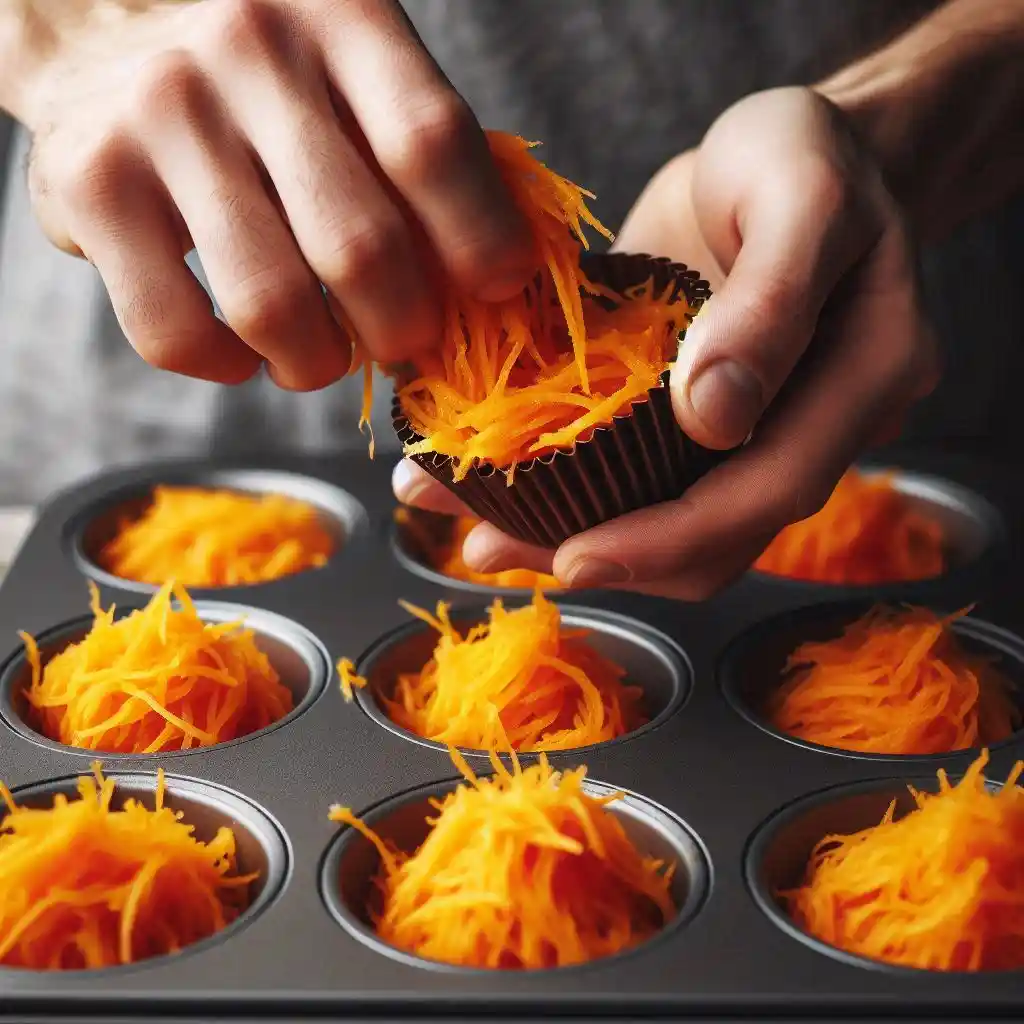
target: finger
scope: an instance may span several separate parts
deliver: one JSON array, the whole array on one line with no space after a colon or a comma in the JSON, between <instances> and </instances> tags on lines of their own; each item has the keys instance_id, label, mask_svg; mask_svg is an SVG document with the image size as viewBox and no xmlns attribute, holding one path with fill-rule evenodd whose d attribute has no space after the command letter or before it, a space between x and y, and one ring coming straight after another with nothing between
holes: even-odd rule
<instances>
[{"instance_id":1,"label":"finger","mask_svg":"<svg viewBox=\"0 0 1024 1024\"><path fill-rule=\"evenodd\" d=\"M410 460L404 458L395 467L392 478L393 491L398 501L405 505L423 510L446 515L477 518L449 489L432 477Z\"/></svg>"},{"instance_id":2,"label":"finger","mask_svg":"<svg viewBox=\"0 0 1024 1024\"><path fill-rule=\"evenodd\" d=\"M103 278L119 323L132 347L149 363L158 368L196 378L228 384L241 383L255 374L263 361L216 318L207 295L184 262L185 243L166 196L151 172L125 144L112 143L94 154L87 170L82 167L66 199L74 240Z\"/></svg>"},{"instance_id":3,"label":"finger","mask_svg":"<svg viewBox=\"0 0 1024 1024\"><path fill-rule=\"evenodd\" d=\"M510 537L491 524L482 522L468 534L463 547L463 557L467 565L475 571L489 573L513 569L525 569L540 573L551 573L554 551L523 543Z\"/></svg>"},{"instance_id":4,"label":"finger","mask_svg":"<svg viewBox=\"0 0 1024 1024\"><path fill-rule=\"evenodd\" d=\"M905 409L912 398L917 362L916 341L920 317L909 272L905 243L897 231L888 232L874 254L850 283L853 297L832 323L832 332L800 386L788 391L749 445L700 480L680 500L637 511L566 541L554 559L555 574L567 585L597 585L602 578L614 583L680 578L717 556L721 557L781 530L785 525L813 514L824 502L845 470L863 449L882 418ZM701 569L705 586L712 582Z\"/></svg>"},{"instance_id":5,"label":"finger","mask_svg":"<svg viewBox=\"0 0 1024 1024\"><path fill-rule=\"evenodd\" d=\"M311 52L289 44L288 25L280 8L254 3L246 5L226 5L210 41L209 62L217 67L220 92L234 121L241 127L267 171L305 261L345 311L345 316L371 355L382 363L400 360L438 342L442 325L441 309L425 272L406 219L342 129L330 99L324 68Z\"/></svg>"},{"instance_id":6,"label":"finger","mask_svg":"<svg viewBox=\"0 0 1024 1024\"><path fill-rule=\"evenodd\" d=\"M316 390L344 376L350 363L351 345L329 311L319 284L304 260L243 145L220 116L203 76L187 58L169 56L154 62L142 87L139 128L157 171L185 222L227 323L244 342L267 360L272 377L281 386L296 390ZM155 117L156 109L163 109L163 119Z\"/></svg>"},{"instance_id":7,"label":"finger","mask_svg":"<svg viewBox=\"0 0 1024 1024\"><path fill-rule=\"evenodd\" d=\"M789 162L784 171L764 173L744 199L742 245L725 281L690 327L671 375L673 406L681 426L693 439L710 448L731 448L743 442L806 350L823 307L835 284L882 233L881 216L846 188L837 169L817 159Z\"/></svg>"},{"instance_id":8,"label":"finger","mask_svg":"<svg viewBox=\"0 0 1024 1024\"><path fill-rule=\"evenodd\" d=\"M484 135L473 114L423 46L398 4L384 4L377 0L356 0L334 6L322 24L322 46L330 77L361 129L381 169L416 214L449 274L462 287L482 299L495 301L510 298L524 287L537 268L529 228L500 177Z\"/></svg>"}]
</instances>

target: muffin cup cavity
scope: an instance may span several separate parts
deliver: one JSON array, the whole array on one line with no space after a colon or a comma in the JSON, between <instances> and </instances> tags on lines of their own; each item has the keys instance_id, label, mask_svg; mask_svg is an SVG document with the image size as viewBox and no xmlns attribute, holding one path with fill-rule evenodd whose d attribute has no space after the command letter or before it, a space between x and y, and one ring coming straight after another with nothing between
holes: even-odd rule
<instances>
[{"instance_id":1,"label":"muffin cup cavity","mask_svg":"<svg viewBox=\"0 0 1024 1024\"><path fill-rule=\"evenodd\" d=\"M859 471L868 479L888 474L895 490L901 494L915 513L936 523L942 531L947 566L941 576L869 585L872 590L933 583L973 565L986 556L1006 536L1006 526L1001 515L989 501L975 491L938 476L893 467L863 466ZM861 591L869 588L863 584L839 584L785 576L754 569L749 573L754 578L780 585Z\"/></svg>"},{"instance_id":2,"label":"muffin cup cavity","mask_svg":"<svg viewBox=\"0 0 1024 1024\"><path fill-rule=\"evenodd\" d=\"M223 930L182 949L175 957L191 956L228 941L269 907L285 887L291 870L291 856L288 841L282 829L266 812L243 796L215 784L166 774L164 805L182 814L183 823L193 826L195 837L204 842L212 840L220 828L227 827L234 833L236 844L236 868L239 875L255 873L259 876L249 884L247 908ZM154 773L112 771L104 775L115 783L111 807L119 811L130 797L140 801L148 808L154 807L158 776ZM18 787L11 793L19 807L49 808L58 793L75 800L78 796L78 775ZM162 955L122 966L62 972L44 972L49 975L66 974L96 975L139 970L164 964L170 957ZM0 974L41 973L22 968L0 967Z\"/></svg>"},{"instance_id":3,"label":"muffin cup cavity","mask_svg":"<svg viewBox=\"0 0 1024 1024\"><path fill-rule=\"evenodd\" d=\"M885 754L867 753L822 746L787 734L775 728L767 719L767 702L782 681L784 666L795 649L805 642L820 642L839 637L844 628L868 612L876 603L868 600L854 600L811 605L777 615L759 623L740 636L727 648L719 666L719 679L724 695L733 708L751 724L779 739L807 749L848 758L885 761L928 761L971 753L968 749L939 754ZM1013 696L1018 706L1024 711L1024 640L1009 631L969 614L953 623L952 629L965 651L991 659L1014 687ZM996 750L1016 737L986 746Z\"/></svg>"},{"instance_id":4,"label":"muffin cup cavity","mask_svg":"<svg viewBox=\"0 0 1024 1024\"><path fill-rule=\"evenodd\" d=\"M936 775L915 775L904 779L881 779L834 787L813 793L782 808L761 825L749 843L744 860L744 872L747 885L760 910L784 933L818 952L852 966L911 975L930 975L936 972L875 960L834 947L803 930L788 914L777 894L801 884L813 849L827 835L849 835L880 824L891 802L895 801L894 820L902 818L917 807L907 786L924 793L935 793L939 789Z\"/></svg>"},{"instance_id":5,"label":"muffin cup cavity","mask_svg":"<svg viewBox=\"0 0 1024 1024\"><path fill-rule=\"evenodd\" d=\"M139 593L152 593L159 589L156 585L116 576L102 567L98 560L102 548L114 538L123 522L136 520L151 503L153 491L158 486L191 487L214 490L226 490L255 496L278 495L306 503L314 508L320 522L334 542L332 561L347 543L368 531L369 518L361 503L346 491L320 480L286 472L247 470L220 470L216 471L183 473L172 471L143 483L124 487L85 508L68 525L65 540L74 564L86 576L103 585ZM277 579L241 586L252 587L268 585L317 570L308 569ZM213 587L189 587L190 592L214 592L227 588Z\"/></svg>"},{"instance_id":6,"label":"muffin cup cavity","mask_svg":"<svg viewBox=\"0 0 1024 1024\"><path fill-rule=\"evenodd\" d=\"M637 795L624 792L623 797L608 806L642 854L676 865L671 892L678 913L658 934L637 947L611 957L572 967L555 968L560 972L586 969L640 953L695 917L707 896L711 885L711 869L702 844L689 828L667 811ZM468 968L427 960L391 946L376 935L369 913L380 904L375 882L380 868L380 856L372 844L353 828L343 827L330 843L321 866L321 891L329 913L351 936L378 952L415 966L448 972L493 973L483 968ZM405 851L415 850L427 836L430 827L425 819L437 815L429 800L443 798L460 784L454 780L417 789L379 804L361 817L382 839ZM596 798L621 791L604 783L587 780L583 788Z\"/></svg>"},{"instance_id":7,"label":"muffin cup cavity","mask_svg":"<svg viewBox=\"0 0 1024 1024\"><path fill-rule=\"evenodd\" d=\"M692 671L686 655L674 642L651 628L624 616L602 611L561 606L563 629L587 629L590 646L626 670L625 684L643 689L642 708L649 721L637 729L613 740L569 750L548 751L553 756L569 753L576 754L633 739L661 725L684 704L692 686ZM401 627L386 635L360 659L356 671L367 679L367 687L356 692L357 701L370 717L380 725L407 740L442 751L446 749L444 745L424 738L398 725L389 717L381 700L392 695L398 675L418 671L430 660L439 635L418 620ZM486 609L453 611L452 624L462 632L477 622L486 621ZM487 757L483 750L460 748L468 756ZM533 756L531 752L523 752L524 757Z\"/></svg>"},{"instance_id":8,"label":"muffin cup cavity","mask_svg":"<svg viewBox=\"0 0 1024 1024\"><path fill-rule=\"evenodd\" d=\"M701 448L683 433L673 413L666 371L658 385L609 425L595 429L589 438L570 447L517 465L511 487L504 472L489 465L476 466L463 480L455 482L451 458L435 454L413 456L413 460L465 503L477 516L521 541L548 548L556 547L568 537L636 509L675 499L730 453ZM658 292L671 287L671 301L685 300L695 313L710 295L709 284L684 265L639 254L587 254L581 264L590 279L621 294L653 277ZM410 425L396 397L392 410L394 430L404 446L422 439Z\"/></svg>"},{"instance_id":9,"label":"muffin cup cavity","mask_svg":"<svg viewBox=\"0 0 1024 1024\"><path fill-rule=\"evenodd\" d=\"M11 656L0 671L0 715L8 726L27 740L55 750L70 751L105 760L181 757L253 740L289 723L308 710L325 689L332 670L327 650L308 630L286 618L271 612L235 604L199 601L194 604L199 617L210 624L240 621L253 632L256 645L266 654L282 682L293 693L294 705L290 713L264 729L216 745L152 754L125 754L66 746L39 733L31 724L32 718L24 693L31 680L31 669L23 648ZM82 640L91 629L93 618L89 616L52 628L36 638L44 671L47 662L69 646ZM116 617L123 618L135 609L119 606Z\"/></svg>"}]
</instances>

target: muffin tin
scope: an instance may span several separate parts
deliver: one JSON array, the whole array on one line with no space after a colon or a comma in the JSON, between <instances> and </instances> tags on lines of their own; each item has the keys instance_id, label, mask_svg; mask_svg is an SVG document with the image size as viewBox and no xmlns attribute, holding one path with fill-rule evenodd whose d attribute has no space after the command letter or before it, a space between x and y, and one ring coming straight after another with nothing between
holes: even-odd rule
<instances>
[{"instance_id":1,"label":"muffin tin","mask_svg":"<svg viewBox=\"0 0 1024 1024\"><path fill-rule=\"evenodd\" d=\"M406 534L394 524L389 461L355 456L237 463L171 463L119 471L64 492L44 508L0 588L0 637L8 657L0 671L0 776L24 801L47 801L87 770L95 755L47 741L24 723L20 694L26 671L16 631L29 630L49 652L81 633L88 620L87 578L99 584L103 602L126 610L144 604L152 589L113 578L95 567L94 554L122 512L136 507L159 482L284 492L314 503L344 545L325 567L258 586L192 592L202 615L216 621L244 614L297 697L295 713L268 730L215 748L146 757L104 756L103 765L125 795L152 791L158 766L167 771L169 798L204 835L229 822L239 836L240 868L261 871L252 907L226 931L175 956L102 971L42 973L0 968L0 1006L4 1014L53 1018L360 1018L687 1017L855 1018L1015 1016L1024 1006L1024 974L936 975L874 964L827 949L800 934L779 914L770 893L800 870L810 846L827 829L853 830L876 820L906 780L931 785L940 766L958 775L977 752L922 759L851 756L779 737L759 720L759 703L791 645L836 628L875 600L910 601L945 610L976 605L962 629L967 642L998 654L1007 673L1024 683L1024 605L1017 592L1024 554L1014 527L1024 514L1024 481L978 457L892 449L877 462L901 470L901 485L944 518L956 547L953 569L942 579L882 588L840 588L776 580L754 572L711 601L695 604L614 592L554 593L569 622L593 629L597 644L629 668L630 681L645 688L651 725L612 743L550 756L559 768L586 763L594 792L625 791L614 810L643 849L676 861L679 915L660 935L633 951L583 966L540 972L489 972L430 963L383 946L366 923L365 907L376 859L364 838L327 820L331 803L347 804L387 836L410 843L422 836L424 800L447 790L458 776L445 751L394 726L374 700L396 670L415 666L430 650L425 631L398 606L399 598L430 609L441 599L453 602L455 619L481 615L495 592L424 571ZM333 664L342 656L354 658L372 684L351 703L343 701ZM1024 751L1024 739L994 748L989 779L1000 781ZM468 758L476 771L490 770L479 751ZM506 603L527 601L529 593L505 591Z\"/></svg>"}]
</instances>

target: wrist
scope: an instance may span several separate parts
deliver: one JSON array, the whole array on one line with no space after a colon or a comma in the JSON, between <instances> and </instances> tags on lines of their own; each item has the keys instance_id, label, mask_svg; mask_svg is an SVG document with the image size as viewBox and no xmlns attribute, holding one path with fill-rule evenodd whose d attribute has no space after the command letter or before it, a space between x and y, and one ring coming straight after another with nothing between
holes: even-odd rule
<instances>
[{"instance_id":1,"label":"wrist","mask_svg":"<svg viewBox=\"0 0 1024 1024\"><path fill-rule=\"evenodd\" d=\"M1018 70L1024 57L1024 19L1022 9L990 0L955 0L886 48L817 85L814 89L839 108L876 160L894 197L906 212L911 227L924 238L936 238L967 218L1000 202L1024 182L1024 162L1018 157L1024 144L1024 87Z\"/></svg>"},{"instance_id":2,"label":"wrist","mask_svg":"<svg viewBox=\"0 0 1024 1024\"><path fill-rule=\"evenodd\" d=\"M59 69L80 49L83 41L98 33L107 37L124 21L146 10L169 3L174 0L0 0L0 107L32 129L39 96Z\"/></svg>"}]
</instances>

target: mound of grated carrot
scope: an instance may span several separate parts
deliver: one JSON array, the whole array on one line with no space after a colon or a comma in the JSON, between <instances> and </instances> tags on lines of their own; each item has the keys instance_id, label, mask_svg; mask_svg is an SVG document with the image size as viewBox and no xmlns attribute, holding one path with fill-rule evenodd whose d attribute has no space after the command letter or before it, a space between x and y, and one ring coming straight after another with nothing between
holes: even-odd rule
<instances>
[{"instance_id":1,"label":"mound of grated carrot","mask_svg":"<svg viewBox=\"0 0 1024 1024\"><path fill-rule=\"evenodd\" d=\"M784 682L768 701L768 718L777 729L792 736L824 746L853 751L901 755L944 753L1007 739L1019 726L1021 716L1012 697L1012 685L989 660L965 651L951 627L965 612L942 618L924 608L893 609L878 607L848 626L840 637L827 641L806 643L794 650L786 665Z\"/></svg>"},{"instance_id":2,"label":"mound of grated carrot","mask_svg":"<svg viewBox=\"0 0 1024 1024\"><path fill-rule=\"evenodd\" d=\"M31 723L44 735L65 745L108 753L147 754L209 746L252 733L281 719L293 709L293 696L243 623L206 623L200 618L184 587L168 583L143 608L116 620L114 605L103 611L96 588L90 584L93 624L87 635L51 658L43 667L35 639L21 633L32 672L31 684L24 691Z\"/></svg>"},{"instance_id":3,"label":"mound of grated carrot","mask_svg":"<svg viewBox=\"0 0 1024 1024\"><path fill-rule=\"evenodd\" d=\"M894 485L891 473L866 475L852 468L845 474L822 509L807 519L789 526L779 533L754 563L755 570L797 580L845 585L867 585L926 579L941 575L946 569L945 539L941 525L921 514Z\"/></svg>"},{"instance_id":4,"label":"mound of grated carrot","mask_svg":"<svg viewBox=\"0 0 1024 1024\"><path fill-rule=\"evenodd\" d=\"M436 349L397 371L386 371L399 378L397 392L402 410L422 440L406 447L406 454L437 453L452 458L454 478L460 481L475 465L487 464L504 470L511 485L517 464L588 439L595 429L626 413L653 388L676 355L678 335L693 313L683 298L673 304L648 281L619 296L588 279L580 267L581 250L588 247L584 224L610 239L612 234L590 213L585 200L593 195L554 173L532 155L535 144L502 132L488 132L491 153L510 192L530 224L541 271L523 293L503 303L484 303L450 285L446 293L443 337ZM356 341L352 371L364 370L364 401L360 426L368 424L372 393L372 367Z\"/></svg>"},{"instance_id":5,"label":"mound of grated carrot","mask_svg":"<svg viewBox=\"0 0 1024 1024\"><path fill-rule=\"evenodd\" d=\"M448 577L495 588L552 590L560 588L561 584L553 575L522 569L512 569L489 573L473 570L465 562L462 553L465 539L481 521L470 516L442 517L429 513L430 519L403 506L395 510L395 521L407 532L417 556L431 568ZM430 528L441 520L437 529Z\"/></svg>"},{"instance_id":6,"label":"mound of grated carrot","mask_svg":"<svg viewBox=\"0 0 1024 1024\"><path fill-rule=\"evenodd\" d=\"M116 577L159 586L173 579L188 587L228 587L265 582L324 565L335 550L335 541L323 525L315 508L303 502L277 494L248 494L226 490L162 486L154 488L152 502L137 520L121 522L117 534L100 550L96 563Z\"/></svg>"},{"instance_id":7,"label":"mound of grated carrot","mask_svg":"<svg viewBox=\"0 0 1024 1024\"><path fill-rule=\"evenodd\" d=\"M113 809L114 781L103 777L98 763L93 766L95 778L79 778L77 800L58 793L49 808L20 807L1 782L0 795L8 809L0 825L0 961L4 966L42 970L70 970L109 967L174 953L225 928L248 906L250 884L257 875L237 875L234 833L223 826L209 842L199 841L178 813L166 806L164 771L158 771L154 810L130 797L120 809Z\"/></svg>"},{"instance_id":8,"label":"mound of grated carrot","mask_svg":"<svg viewBox=\"0 0 1024 1024\"><path fill-rule=\"evenodd\" d=\"M472 749L565 750L611 740L636 729L647 720L641 710L642 689L624 685L625 671L588 644L586 630L563 628L560 609L538 590L529 605L508 611L499 598L488 609L488 619L461 633L451 623L448 604L439 601L435 615L402 602L407 611L436 630L440 637L429 660L419 672L398 674L392 693L377 695L391 720L421 737L449 745ZM366 680L355 676L350 660L338 664L344 692L350 698L353 685L366 686Z\"/></svg>"},{"instance_id":9,"label":"mound of grated carrot","mask_svg":"<svg viewBox=\"0 0 1024 1024\"><path fill-rule=\"evenodd\" d=\"M953 786L940 768L938 793L919 792L908 786L916 808L897 820L894 800L880 823L851 835L827 835L815 846L802 884L777 895L796 924L828 945L875 960L932 971L1020 970L1024 964L1024 792L1017 784L1024 762L1017 762L1004 786L997 790L987 788L983 773L989 757L986 750L974 761L960 782Z\"/></svg>"},{"instance_id":10,"label":"mound of grated carrot","mask_svg":"<svg viewBox=\"0 0 1024 1024\"><path fill-rule=\"evenodd\" d=\"M586 962L623 952L653 936L677 912L670 889L674 866L642 855L608 807L622 795L596 796L584 788L586 768L555 772L542 754L540 762L524 768L514 759L511 773L492 752L493 776L477 778L459 753L449 752L467 781L441 800L431 800L437 816L426 819L430 832L415 851L404 851L383 840L347 808L333 806L329 819L355 827L378 849L382 866L378 877L379 907L367 907L379 937L394 946L427 959L462 966L508 969L553 968Z\"/></svg>"}]
</instances>

